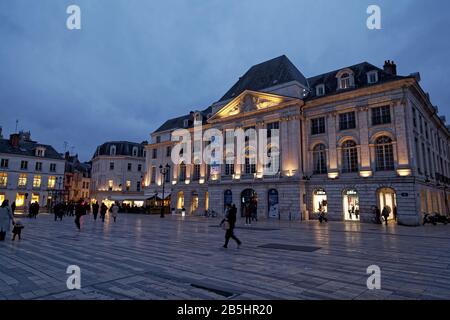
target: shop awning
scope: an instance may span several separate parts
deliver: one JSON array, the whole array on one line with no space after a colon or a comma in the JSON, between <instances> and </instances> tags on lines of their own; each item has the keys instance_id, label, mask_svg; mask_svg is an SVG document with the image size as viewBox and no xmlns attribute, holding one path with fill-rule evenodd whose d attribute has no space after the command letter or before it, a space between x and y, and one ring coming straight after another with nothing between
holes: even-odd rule
<instances>
[{"instance_id":1,"label":"shop awning","mask_svg":"<svg viewBox=\"0 0 450 320\"><path fill-rule=\"evenodd\" d=\"M147 194L147 199L154 199L156 197L157 200L161 200L163 198L163 194L161 193L156 193L158 194L148 195ZM168 199L170 197L171 193L169 191L168 193L164 193L164 199Z\"/></svg>"},{"instance_id":2,"label":"shop awning","mask_svg":"<svg viewBox=\"0 0 450 320\"><path fill-rule=\"evenodd\" d=\"M110 198L110 200L115 201L144 201L149 198L144 195L112 195Z\"/></svg>"}]
</instances>

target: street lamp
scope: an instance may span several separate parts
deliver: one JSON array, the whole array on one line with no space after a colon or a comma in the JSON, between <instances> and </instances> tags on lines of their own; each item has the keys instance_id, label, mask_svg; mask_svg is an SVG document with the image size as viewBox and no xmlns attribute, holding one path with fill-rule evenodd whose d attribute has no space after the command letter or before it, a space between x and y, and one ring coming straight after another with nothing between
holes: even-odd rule
<instances>
[{"instance_id":1,"label":"street lamp","mask_svg":"<svg viewBox=\"0 0 450 320\"><path fill-rule=\"evenodd\" d=\"M164 218L164 207L165 191L165 187L166 175L169 173L170 167L169 163L168 165L167 163L165 167L164 167L161 165L159 166L160 172L162 179L162 190L161 209L161 213L160 217L163 218Z\"/></svg>"}]
</instances>

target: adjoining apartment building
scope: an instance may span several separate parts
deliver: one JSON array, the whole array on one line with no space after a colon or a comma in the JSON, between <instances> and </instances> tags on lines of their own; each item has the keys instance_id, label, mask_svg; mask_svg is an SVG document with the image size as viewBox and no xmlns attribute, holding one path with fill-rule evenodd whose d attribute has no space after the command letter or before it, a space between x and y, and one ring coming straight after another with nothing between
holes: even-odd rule
<instances>
[{"instance_id":1,"label":"adjoining apartment building","mask_svg":"<svg viewBox=\"0 0 450 320\"><path fill-rule=\"evenodd\" d=\"M7 198L11 204L15 202L18 210L26 210L32 202L38 202L42 208L45 206L49 207L55 199L51 199L60 195L63 188L64 179L65 161L63 157L50 145L42 144L32 140L30 132L22 132L11 134L9 139L3 139L0 129L0 203Z\"/></svg>"},{"instance_id":2,"label":"adjoining apartment building","mask_svg":"<svg viewBox=\"0 0 450 320\"><path fill-rule=\"evenodd\" d=\"M137 143L125 141L110 141L98 146L92 159L91 184L90 197L92 201L104 202L109 206L116 201L133 206L135 205L140 207L145 204L145 198L142 184L145 173L145 148L146 142L141 143Z\"/></svg>"},{"instance_id":3,"label":"adjoining apartment building","mask_svg":"<svg viewBox=\"0 0 450 320\"><path fill-rule=\"evenodd\" d=\"M70 202L77 202L80 200L89 202L90 196L91 172L91 164L86 162L81 162L78 157L78 155L71 155L67 151L64 156L66 163L65 170L64 189L66 192L66 199Z\"/></svg>"},{"instance_id":4,"label":"adjoining apartment building","mask_svg":"<svg viewBox=\"0 0 450 320\"><path fill-rule=\"evenodd\" d=\"M235 203L242 216L249 202L256 202L258 218L289 219L313 219L320 210L327 211L330 220L341 220L371 222L374 217L373 206L390 208L392 221L397 212L397 223L405 225L419 225L425 212L449 213L449 196L447 191L450 181L450 132L444 117L438 115L438 108L432 104L429 95L420 87L420 73L415 73L405 76L398 75L396 63L386 60L382 69L367 62L360 63L308 78L304 76L285 55L251 67L217 102L208 107L168 121L151 134L152 140L147 147L147 173L145 178L146 192L149 196L161 191L163 182L158 166L170 164L170 172L165 178L166 194L170 195L171 206L178 209L185 208L188 214L200 214L208 209L221 213L227 203ZM175 130L184 128L192 132L195 122L203 124L203 129L214 128L223 131L236 128L279 129L280 146L276 153L281 167L277 175L265 176L258 158L255 164L249 159L242 164L228 162L218 167L193 160L174 165L171 160L172 135ZM236 156L223 154L227 160ZM209 145L210 141L202 141L203 146Z\"/></svg>"}]
</instances>

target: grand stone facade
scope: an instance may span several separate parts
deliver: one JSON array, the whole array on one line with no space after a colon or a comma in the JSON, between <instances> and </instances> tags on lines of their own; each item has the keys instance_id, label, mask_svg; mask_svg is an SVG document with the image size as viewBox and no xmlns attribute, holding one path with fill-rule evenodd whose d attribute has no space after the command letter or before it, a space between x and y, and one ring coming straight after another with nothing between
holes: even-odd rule
<instances>
[{"instance_id":1,"label":"grand stone facade","mask_svg":"<svg viewBox=\"0 0 450 320\"><path fill-rule=\"evenodd\" d=\"M204 110L194 111L187 115L169 120L152 134L152 142L147 147L147 172L145 180L146 192L150 195L161 190L163 182L158 166L169 164L171 168L165 184L173 208L185 209L188 214L201 214L208 209L222 213L226 202L235 202L240 213L249 200L256 201L258 218L289 219L295 220L316 218L319 210L326 210L330 219L370 222L374 219L374 206L389 209L391 220L406 225L419 225L424 212L449 213L447 189L450 175L449 148L450 134L443 117L438 117L438 108L431 104L429 96L420 86L420 75L416 73L408 76L398 76L395 63L387 60L382 69L366 62L306 79L285 55L251 67L220 100ZM195 164L195 158L183 164L173 164L170 157L174 130L183 128L192 132L195 123L203 125L203 129L215 128L221 131L238 128L279 129L280 144L279 151L280 171L274 176L265 176L259 159L255 165L221 165L219 173L204 163ZM203 146L209 145L209 141L203 141Z\"/></svg>"}]
</instances>

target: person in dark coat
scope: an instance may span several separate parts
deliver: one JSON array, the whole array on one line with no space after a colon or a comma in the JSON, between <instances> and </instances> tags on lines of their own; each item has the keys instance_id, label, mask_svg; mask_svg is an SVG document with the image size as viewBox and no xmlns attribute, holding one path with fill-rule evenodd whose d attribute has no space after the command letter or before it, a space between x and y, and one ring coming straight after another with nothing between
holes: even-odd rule
<instances>
[{"instance_id":1,"label":"person in dark coat","mask_svg":"<svg viewBox=\"0 0 450 320\"><path fill-rule=\"evenodd\" d=\"M395 205L393 208L393 212L394 220L397 221L397 208Z\"/></svg>"},{"instance_id":2,"label":"person in dark coat","mask_svg":"<svg viewBox=\"0 0 450 320\"><path fill-rule=\"evenodd\" d=\"M75 209L75 223L79 231L81 231L81 218L82 216L86 215L86 207L82 201L80 200Z\"/></svg>"},{"instance_id":3,"label":"person in dark coat","mask_svg":"<svg viewBox=\"0 0 450 320\"><path fill-rule=\"evenodd\" d=\"M238 248L239 248L242 243L234 234L234 230L236 222L237 209L234 203L228 211L228 215L224 218L220 224L221 225L225 223L227 223L227 227L225 235L225 243L223 247L227 248L230 238L231 238L237 242Z\"/></svg>"},{"instance_id":4,"label":"person in dark coat","mask_svg":"<svg viewBox=\"0 0 450 320\"><path fill-rule=\"evenodd\" d=\"M389 206L384 206L383 210L382 211L382 215L385 221L385 224L388 225L388 220L391 210Z\"/></svg>"},{"instance_id":5,"label":"person in dark coat","mask_svg":"<svg viewBox=\"0 0 450 320\"><path fill-rule=\"evenodd\" d=\"M11 205L11 209L12 215L14 215L16 208L16 203L14 200Z\"/></svg>"},{"instance_id":6,"label":"person in dark coat","mask_svg":"<svg viewBox=\"0 0 450 320\"><path fill-rule=\"evenodd\" d=\"M94 220L96 221L98 214L99 210L99 206L97 200L92 206L92 213L93 211Z\"/></svg>"},{"instance_id":7,"label":"person in dark coat","mask_svg":"<svg viewBox=\"0 0 450 320\"><path fill-rule=\"evenodd\" d=\"M106 221L105 220L105 218L108 208L105 204L105 203L102 202L102 204L100 208L100 211L102 222Z\"/></svg>"}]
</instances>

